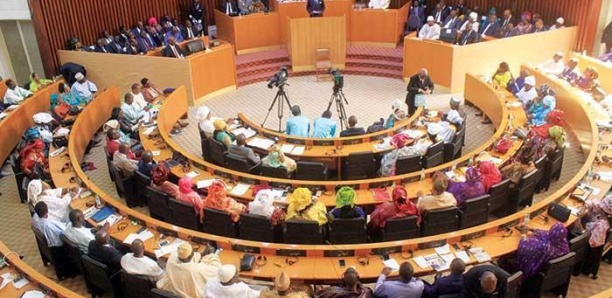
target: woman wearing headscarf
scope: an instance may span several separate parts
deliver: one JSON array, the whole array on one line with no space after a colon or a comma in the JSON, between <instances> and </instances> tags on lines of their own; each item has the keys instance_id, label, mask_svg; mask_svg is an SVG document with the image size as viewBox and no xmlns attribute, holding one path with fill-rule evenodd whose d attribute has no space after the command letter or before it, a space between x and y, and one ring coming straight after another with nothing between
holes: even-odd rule
<instances>
[{"instance_id":1,"label":"woman wearing headscarf","mask_svg":"<svg viewBox=\"0 0 612 298\"><path fill-rule=\"evenodd\" d=\"M301 220L317 221L321 227L328 222L327 214L325 205L321 202L312 202L312 192L307 188L296 188L288 199L287 220L294 218Z\"/></svg>"},{"instance_id":2,"label":"woman wearing headscarf","mask_svg":"<svg viewBox=\"0 0 612 298\"><path fill-rule=\"evenodd\" d=\"M61 222L68 222L68 215L70 211L70 202L72 201L72 197L67 195L69 190L60 188L53 189L46 183L39 179L34 179L28 184L27 191L28 202L33 206L40 202L45 202L48 207L49 214L49 218Z\"/></svg>"},{"instance_id":3,"label":"woman wearing headscarf","mask_svg":"<svg viewBox=\"0 0 612 298\"><path fill-rule=\"evenodd\" d=\"M41 138L47 146L52 143L54 135L54 131L53 126L55 121L51 114L44 112L40 112L42 113L37 113L33 115L33 120L35 124L32 128L39 130Z\"/></svg>"},{"instance_id":4,"label":"woman wearing headscarf","mask_svg":"<svg viewBox=\"0 0 612 298\"><path fill-rule=\"evenodd\" d=\"M532 143L526 142L514 158L506 165L501 168L500 171L503 175L505 177L511 181L511 187L515 187L523 176L529 173L535 169L534 162L534 152Z\"/></svg>"},{"instance_id":5,"label":"woman wearing headscarf","mask_svg":"<svg viewBox=\"0 0 612 298\"><path fill-rule=\"evenodd\" d=\"M379 169L379 176L384 177L394 176L396 171L396 163L397 159L401 157L408 156L413 153L412 148L404 146L409 138L406 134L400 133L393 136L389 143L396 148L389 152L384 155L381 161L381 165Z\"/></svg>"},{"instance_id":6,"label":"woman wearing headscarf","mask_svg":"<svg viewBox=\"0 0 612 298\"><path fill-rule=\"evenodd\" d=\"M191 177L185 176L178 181L178 189L179 191L176 197L177 200L192 205L195 211L200 217L201 220L203 216L202 211L204 204L203 200L197 192L193 190L193 183Z\"/></svg>"},{"instance_id":7,"label":"woman wearing headscarf","mask_svg":"<svg viewBox=\"0 0 612 298\"><path fill-rule=\"evenodd\" d=\"M347 219L359 217L365 218L365 212L359 207L355 205L356 192L352 187L345 186L336 191L336 204L335 208L330 211L329 214L332 219L334 218Z\"/></svg>"},{"instance_id":8,"label":"woman wearing headscarf","mask_svg":"<svg viewBox=\"0 0 612 298\"><path fill-rule=\"evenodd\" d=\"M113 107L111 114L111 120L117 120L119 123L120 131L129 136L133 139L139 140L139 136L138 131L140 124L134 124L136 125L131 124L129 120L125 116L121 108L119 107Z\"/></svg>"},{"instance_id":9,"label":"woman wearing headscarf","mask_svg":"<svg viewBox=\"0 0 612 298\"><path fill-rule=\"evenodd\" d=\"M567 236L568 232L563 223L557 222L551 227L549 231L541 230L535 230L530 236L522 235L517 251L515 252L513 260L505 262L501 262L502 267L510 272L523 271L523 280L526 280L540 271L548 261L569 253L569 244L567 240Z\"/></svg>"},{"instance_id":10,"label":"woman wearing headscarf","mask_svg":"<svg viewBox=\"0 0 612 298\"><path fill-rule=\"evenodd\" d=\"M492 161L480 161L478 165L478 170L482 177L482 182L484 189L484 193L488 193L492 186L502 181L502 176L499 170Z\"/></svg>"},{"instance_id":11,"label":"woman wearing headscarf","mask_svg":"<svg viewBox=\"0 0 612 298\"><path fill-rule=\"evenodd\" d=\"M276 225L284 221L286 215L283 210L274 206L274 200L273 193L271 189L263 189L258 191L254 200L248 204L248 210L249 214L253 214L267 217L271 221L272 225Z\"/></svg>"},{"instance_id":12,"label":"woman wearing headscarf","mask_svg":"<svg viewBox=\"0 0 612 298\"><path fill-rule=\"evenodd\" d=\"M509 81L513 79L512 73L511 73L509 69L509 65L505 62L501 62L496 72L493 76L492 78L493 82L502 88L507 88Z\"/></svg>"},{"instance_id":13,"label":"woman wearing headscarf","mask_svg":"<svg viewBox=\"0 0 612 298\"><path fill-rule=\"evenodd\" d=\"M227 131L227 123L221 119L218 119L213 122L214 130L213 135L214 139L224 144L226 148L230 148L229 147L235 139L233 135Z\"/></svg>"},{"instance_id":14,"label":"woman wearing headscarf","mask_svg":"<svg viewBox=\"0 0 612 298\"><path fill-rule=\"evenodd\" d=\"M580 231L590 231L591 235L589 239L589 244L585 258L581 269L582 273L587 275L592 274L592 279L597 279L598 272L601 261L602 255L607 238L608 231L610 228L608 218L612 213L612 195L608 195L599 201L591 199L586 201L584 207L582 207L578 214L580 220L576 222L576 228Z\"/></svg>"},{"instance_id":15,"label":"woman wearing headscarf","mask_svg":"<svg viewBox=\"0 0 612 298\"><path fill-rule=\"evenodd\" d=\"M128 134L124 133L121 129L121 127L118 120L113 119L108 121L103 125L103 131L106 135L110 129L116 129L119 134L119 141L122 142L130 144L136 140L132 140Z\"/></svg>"},{"instance_id":16,"label":"woman wearing headscarf","mask_svg":"<svg viewBox=\"0 0 612 298\"><path fill-rule=\"evenodd\" d=\"M296 162L292 159L285 156L285 155L282 151L281 147L277 145L273 145L270 149L270 153L262 159L262 165L264 166L276 168L280 167L284 167L290 173L296 170L297 166Z\"/></svg>"},{"instance_id":17,"label":"woman wearing headscarf","mask_svg":"<svg viewBox=\"0 0 612 298\"><path fill-rule=\"evenodd\" d=\"M228 196L227 197L226 186L224 182L220 180L215 180L208 188L208 195L204 201L203 208L207 208L221 210L229 213L231 218L233 222L239 222L240 214L246 212L246 206L242 204L237 202L232 198ZM201 213L203 218L204 213L202 209Z\"/></svg>"},{"instance_id":18,"label":"woman wearing headscarf","mask_svg":"<svg viewBox=\"0 0 612 298\"><path fill-rule=\"evenodd\" d=\"M169 181L168 180L169 170L162 161L156 167L151 170L151 180L152 182L151 187L156 190L166 193L173 198L177 198L179 194L179 187L175 184Z\"/></svg>"},{"instance_id":19,"label":"woman wearing headscarf","mask_svg":"<svg viewBox=\"0 0 612 298\"><path fill-rule=\"evenodd\" d=\"M419 216L418 222L420 222L420 217L419 212L415 204L411 201L408 198L407 192L403 186L395 186L392 192L392 202L385 202L377 206L373 213L371 214L369 223L368 224L368 231L375 232L385 228L387 220L397 218L405 217L414 215Z\"/></svg>"},{"instance_id":20,"label":"woman wearing headscarf","mask_svg":"<svg viewBox=\"0 0 612 298\"><path fill-rule=\"evenodd\" d=\"M399 99L395 99L393 103L392 104L392 108L393 112L388 118L385 124L385 128L389 128L394 127L396 122L400 121L406 118L406 112L401 109L402 105L402 101Z\"/></svg>"},{"instance_id":21,"label":"woman wearing headscarf","mask_svg":"<svg viewBox=\"0 0 612 298\"><path fill-rule=\"evenodd\" d=\"M527 34L532 32L533 28L533 26L531 22L532 16L531 12L526 11L522 13L521 17L521 21L518 25L517 24L515 29L517 29L522 34Z\"/></svg>"},{"instance_id":22,"label":"woman wearing headscarf","mask_svg":"<svg viewBox=\"0 0 612 298\"><path fill-rule=\"evenodd\" d=\"M590 66L585 69L585 70L581 76L572 84L578 87L585 91L590 92L594 89L593 88L597 87L599 84L597 80L599 76L599 74L596 68Z\"/></svg>"},{"instance_id":23,"label":"woman wearing headscarf","mask_svg":"<svg viewBox=\"0 0 612 298\"><path fill-rule=\"evenodd\" d=\"M34 170L36 165L39 164L48 175L48 164L44 154L45 147L44 143L41 139L37 139L22 149L19 155L21 163L21 169L30 179L34 178Z\"/></svg>"},{"instance_id":24,"label":"woman wearing headscarf","mask_svg":"<svg viewBox=\"0 0 612 298\"><path fill-rule=\"evenodd\" d=\"M432 210L444 208L457 206L457 201L451 193L447 192L448 184L448 179L445 175L440 172L435 172L432 178L433 182L433 188L430 195L424 195L420 190L417 194L418 198L417 204L416 204L419 211L422 214L430 210Z\"/></svg>"},{"instance_id":25,"label":"woman wearing headscarf","mask_svg":"<svg viewBox=\"0 0 612 298\"><path fill-rule=\"evenodd\" d=\"M527 112L531 125L541 125L546 123L546 117L556 106L556 99L554 96L555 92L551 89L545 83L538 89L538 95L529 108Z\"/></svg>"},{"instance_id":26,"label":"woman wearing headscarf","mask_svg":"<svg viewBox=\"0 0 612 298\"><path fill-rule=\"evenodd\" d=\"M452 194L455 198L459 207L467 200L481 196L486 194L482 176L478 169L474 167L468 167L465 174L465 182L451 181L447 191Z\"/></svg>"}]
</instances>

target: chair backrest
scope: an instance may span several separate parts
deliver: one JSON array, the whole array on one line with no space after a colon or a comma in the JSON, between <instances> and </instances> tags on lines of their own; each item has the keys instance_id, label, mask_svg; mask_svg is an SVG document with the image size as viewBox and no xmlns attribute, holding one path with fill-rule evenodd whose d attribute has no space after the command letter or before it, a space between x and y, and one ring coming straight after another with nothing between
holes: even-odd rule
<instances>
[{"instance_id":1,"label":"chair backrest","mask_svg":"<svg viewBox=\"0 0 612 298\"><path fill-rule=\"evenodd\" d=\"M108 166L109 166L109 170L114 180L118 193L122 194L125 193L124 186L122 182L123 178L123 176L118 168L111 162Z\"/></svg>"},{"instance_id":2,"label":"chair backrest","mask_svg":"<svg viewBox=\"0 0 612 298\"><path fill-rule=\"evenodd\" d=\"M396 175L398 175L415 172L420 171L422 168L421 156L417 154L414 155L406 156L398 158L396 161Z\"/></svg>"},{"instance_id":3,"label":"chair backrest","mask_svg":"<svg viewBox=\"0 0 612 298\"><path fill-rule=\"evenodd\" d=\"M181 296L168 291L156 288L152 288L154 289L151 289L150 298L181 298Z\"/></svg>"},{"instance_id":4,"label":"chair backrest","mask_svg":"<svg viewBox=\"0 0 612 298\"><path fill-rule=\"evenodd\" d=\"M262 166L261 168L262 172L262 176L269 177L279 178L284 179L288 179L290 176L290 174L285 167L276 167L278 168L266 166Z\"/></svg>"},{"instance_id":5,"label":"chair backrest","mask_svg":"<svg viewBox=\"0 0 612 298\"><path fill-rule=\"evenodd\" d=\"M213 138L210 138L209 140L210 158L213 163L217 165L224 166L226 165L226 149L223 143L222 143L218 141Z\"/></svg>"},{"instance_id":6,"label":"chair backrest","mask_svg":"<svg viewBox=\"0 0 612 298\"><path fill-rule=\"evenodd\" d=\"M562 149L556 149L553 153L551 160L551 168L550 173L553 174L560 171L562 167L564 155L564 148L560 148Z\"/></svg>"},{"instance_id":7,"label":"chair backrest","mask_svg":"<svg viewBox=\"0 0 612 298\"><path fill-rule=\"evenodd\" d=\"M170 222L173 224L182 227L194 230L198 230L199 224L199 218L197 217L193 207L190 204L179 201L172 199L170 199L168 204L170 208L172 216L171 215Z\"/></svg>"},{"instance_id":8,"label":"chair backrest","mask_svg":"<svg viewBox=\"0 0 612 298\"><path fill-rule=\"evenodd\" d=\"M457 230L458 226L458 209L455 207L448 207L450 208L445 208L430 210L424 213L423 218L423 223L421 227L421 236L427 236L445 233Z\"/></svg>"},{"instance_id":9,"label":"chair backrest","mask_svg":"<svg viewBox=\"0 0 612 298\"><path fill-rule=\"evenodd\" d=\"M31 228L35 236L35 237L40 254L49 261L53 263L53 255L51 251L43 234L35 228L32 225Z\"/></svg>"},{"instance_id":10,"label":"chair backrest","mask_svg":"<svg viewBox=\"0 0 612 298\"><path fill-rule=\"evenodd\" d=\"M356 152L348 155L344 160L343 170L342 176L344 180L348 180L363 179L373 178L375 174L378 167L376 160L375 154L371 152Z\"/></svg>"},{"instance_id":11,"label":"chair backrest","mask_svg":"<svg viewBox=\"0 0 612 298\"><path fill-rule=\"evenodd\" d=\"M60 239L65 243L64 248L68 259L72 264L74 268L75 268L81 273L83 272L83 268L82 259L83 254L79 248L78 245L71 241L63 234L61 236L60 234Z\"/></svg>"},{"instance_id":12,"label":"chair backrest","mask_svg":"<svg viewBox=\"0 0 612 298\"><path fill-rule=\"evenodd\" d=\"M488 222L489 206L490 195L487 194L482 196L466 200L461 206L460 219L460 229L463 229L486 223Z\"/></svg>"},{"instance_id":13,"label":"chair backrest","mask_svg":"<svg viewBox=\"0 0 612 298\"><path fill-rule=\"evenodd\" d=\"M148 200L148 205L150 216L156 219L163 221L169 221L172 215L169 205L170 196L166 193L157 190L150 186L149 185L146 189Z\"/></svg>"},{"instance_id":14,"label":"chair backrest","mask_svg":"<svg viewBox=\"0 0 612 298\"><path fill-rule=\"evenodd\" d=\"M271 223L269 219L264 216L246 213L241 215L240 220L238 224L239 226L239 234L241 235L241 239L248 240L271 243L275 242L274 241L274 228Z\"/></svg>"},{"instance_id":15,"label":"chair backrest","mask_svg":"<svg viewBox=\"0 0 612 298\"><path fill-rule=\"evenodd\" d=\"M121 276L124 297L141 297L145 298L150 297L151 291L155 286L153 282L146 276L136 275L127 273L123 268L120 272Z\"/></svg>"},{"instance_id":16,"label":"chair backrest","mask_svg":"<svg viewBox=\"0 0 612 298\"><path fill-rule=\"evenodd\" d=\"M191 54L196 53L203 50L205 47L204 48L204 43L202 40L198 39L196 40L190 41L187 45L187 47L189 51Z\"/></svg>"},{"instance_id":17,"label":"chair backrest","mask_svg":"<svg viewBox=\"0 0 612 298\"><path fill-rule=\"evenodd\" d=\"M366 228L366 223L365 218L361 217L357 217L355 218L346 219L338 218L333 220L329 225L329 241L334 244L351 244L362 243L366 242L367 237Z\"/></svg>"},{"instance_id":18,"label":"chair backrest","mask_svg":"<svg viewBox=\"0 0 612 298\"><path fill-rule=\"evenodd\" d=\"M236 227L234 222L232 221L229 213L224 211L215 209L205 208L204 211L204 216L203 231L215 235L229 237L236 237Z\"/></svg>"},{"instance_id":19,"label":"chair backrest","mask_svg":"<svg viewBox=\"0 0 612 298\"><path fill-rule=\"evenodd\" d=\"M520 179L517 190L518 190L518 204L523 206L528 205L532 205L533 193L534 195L536 185L535 181L537 172L537 169L524 175Z\"/></svg>"},{"instance_id":20,"label":"chair backrest","mask_svg":"<svg viewBox=\"0 0 612 298\"><path fill-rule=\"evenodd\" d=\"M571 278L572 269L573 263L574 265L575 253L571 252L565 255L548 261L545 266L541 273L543 277L542 282L540 288L540 293L550 290L562 285L568 284Z\"/></svg>"},{"instance_id":21,"label":"chair backrest","mask_svg":"<svg viewBox=\"0 0 612 298\"><path fill-rule=\"evenodd\" d=\"M499 182L499 183L492 185L489 191L490 196L489 205L489 209L491 213L497 210L502 210L500 216L504 216L507 215L506 208L508 200L510 193L510 180L506 179Z\"/></svg>"},{"instance_id":22,"label":"chair backrest","mask_svg":"<svg viewBox=\"0 0 612 298\"><path fill-rule=\"evenodd\" d=\"M321 244L323 239L322 238L322 231L317 221L312 221L291 219L285 222L284 239L284 243L297 244Z\"/></svg>"},{"instance_id":23,"label":"chair backrest","mask_svg":"<svg viewBox=\"0 0 612 298\"><path fill-rule=\"evenodd\" d=\"M226 166L230 169L241 172L245 173L249 173L250 168L249 165L248 161L244 158L240 157L230 154L229 154L225 156Z\"/></svg>"},{"instance_id":24,"label":"chair backrest","mask_svg":"<svg viewBox=\"0 0 612 298\"><path fill-rule=\"evenodd\" d=\"M295 176L296 180L307 180L322 181L327 180L328 176L328 170L324 163L319 162L303 161L298 161Z\"/></svg>"},{"instance_id":25,"label":"chair backrest","mask_svg":"<svg viewBox=\"0 0 612 298\"><path fill-rule=\"evenodd\" d=\"M396 218L390 219L386 221L385 227L382 231L382 241L393 241L406 239L410 239L418 237L419 230L417 222L418 222L418 216L408 216L406 217Z\"/></svg>"},{"instance_id":26,"label":"chair backrest","mask_svg":"<svg viewBox=\"0 0 612 298\"><path fill-rule=\"evenodd\" d=\"M316 60L317 61L329 61L330 59L330 49L328 48L319 48L315 50Z\"/></svg>"},{"instance_id":27,"label":"chair backrest","mask_svg":"<svg viewBox=\"0 0 612 298\"><path fill-rule=\"evenodd\" d=\"M113 292L113 285L110 277L111 275L110 269L104 264L97 261L86 255L83 255L82 258L84 272L84 277L88 285L92 286L96 289L101 291L110 293Z\"/></svg>"},{"instance_id":28,"label":"chair backrest","mask_svg":"<svg viewBox=\"0 0 612 298\"><path fill-rule=\"evenodd\" d=\"M137 187L136 190L137 195L138 194L139 198L144 200L148 201L148 194L146 190L151 184L151 178L141 173L137 170L134 172L135 182Z\"/></svg>"},{"instance_id":29,"label":"chair backrest","mask_svg":"<svg viewBox=\"0 0 612 298\"><path fill-rule=\"evenodd\" d=\"M439 141L429 146L425 155L423 158L423 168L431 168L439 165L444 162L444 141Z\"/></svg>"},{"instance_id":30,"label":"chair backrest","mask_svg":"<svg viewBox=\"0 0 612 298\"><path fill-rule=\"evenodd\" d=\"M591 232L587 231L569 241L570 251L575 253L574 265L575 264L581 263L584 259L586 255L587 248L589 245L589 240L591 236Z\"/></svg>"},{"instance_id":31,"label":"chair backrest","mask_svg":"<svg viewBox=\"0 0 612 298\"><path fill-rule=\"evenodd\" d=\"M509 298L520 298L521 283L522 281L523 275L522 271L518 271L514 273L507 279L507 293L506 297Z\"/></svg>"},{"instance_id":32,"label":"chair backrest","mask_svg":"<svg viewBox=\"0 0 612 298\"><path fill-rule=\"evenodd\" d=\"M201 141L201 145L202 155L203 159L207 161L211 161L210 154L210 139L206 138L202 138Z\"/></svg>"}]
</instances>

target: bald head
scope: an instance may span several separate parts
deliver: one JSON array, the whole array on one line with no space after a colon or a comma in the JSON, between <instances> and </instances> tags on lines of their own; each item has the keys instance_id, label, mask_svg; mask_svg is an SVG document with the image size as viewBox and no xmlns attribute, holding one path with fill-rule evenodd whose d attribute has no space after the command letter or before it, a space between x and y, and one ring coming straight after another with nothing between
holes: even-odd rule
<instances>
[{"instance_id":1,"label":"bald head","mask_svg":"<svg viewBox=\"0 0 612 298\"><path fill-rule=\"evenodd\" d=\"M95 241L100 245L104 245L109 243L110 237L108 231L105 229L101 229L97 231L95 235Z\"/></svg>"},{"instance_id":2,"label":"bald head","mask_svg":"<svg viewBox=\"0 0 612 298\"><path fill-rule=\"evenodd\" d=\"M348 120L349 127L355 127L358 122L357 123L357 119L356 116L353 115L349 117Z\"/></svg>"},{"instance_id":3,"label":"bald head","mask_svg":"<svg viewBox=\"0 0 612 298\"><path fill-rule=\"evenodd\" d=\"M82 227L83 225L84 220L84 216L81 210L77 209L74 209L70 211L69 215L69 219L73 227L78 228Z\"/></svg>"},{"instance_id":4,"label":"bald head","mask_svg":"<svg viewBox=\"0 0 612 298\"><path fill-rule=\"evenodd\" d=\"M246 138L244 134L240 134L236 136L236 144L239 146L244 146L246 143Z\"/></svg>"},{"instance_id":5,"label":"bald head","mask_svg":"<svg viewBox=\"0 0 612 298\"><path fill-rule=\"evenodd\" d=\"M480 279L481 288L483 292L489 294L494 292L497 286L497 278L493 272L489 271L485 271L482 275Z\"/></svg>"},{"instance_id":6,"label":"bald head","mask_svg":"<svg viewBox=\"0 0 612 298\"><path fill-rule=\"evenodd\" d=\"M428 76L428 70L424 68L422 68L419 73L419 77L423 78L423 79Z\"/></svg>"},{"instance_id":7,"label":"bald head","mask_svg":"<svg viewBox=\"0 0 612 298\"><path fill-rule=\"evenodd\" d=\"M153 160L153 155L151 151L148 150L141 154L141 160L145 163L151 163Z\"/></svg>"},{"instance_id":8,"label":"bald head","mask_svg":"<svg viewBox=\"0 0 612 298\"><path fill-rule=\"evenodd\" d=\"M134 256L135 257L139 258L144 256L144 243L142 240L138 239L137 239L133 241L131 245L131 250Z\"/></svg>"}]
</instances>

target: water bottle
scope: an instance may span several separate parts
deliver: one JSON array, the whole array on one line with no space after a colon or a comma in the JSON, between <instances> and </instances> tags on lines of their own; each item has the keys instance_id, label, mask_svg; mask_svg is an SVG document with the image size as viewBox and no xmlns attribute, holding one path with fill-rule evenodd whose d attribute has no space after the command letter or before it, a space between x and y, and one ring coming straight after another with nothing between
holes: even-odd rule
<instances>
[{"instance_id":1,"label":"water bottle","mask_svg":"<svg viewBox=\"0 0 612 298\"><path fill-rule=\"evenodd\" d=\"M421 170L420 177L420 179L422 182L425 178L425 170L423 167Z\"/></svg>"},{"instance_id":2,"label":"water bottle","mask_svg":"<svg viewBox=\"0 0 612 298\"><path fill-rule=\"evenodd\" d=\"M96 193L95 198L95 206L97 209L101 209L103 206L100 198Z\"/></svg>"},{"instance_id":3,"label":"water bottle","mask_svg":"<svg viewBox=\"0 0 612 298\"><path fill-rule=\"evenodd\" d=\"M524 219L523 224L524 227L528 227L530 220L530 214L528 211L525 215ZM528 209L529 207L529 205L527 205L525 209Z\"/></svg>"},{"instance_id":4,"label":"water bottle","mask_svg":"<svg viewBox=\"0 0 612 298\"><path fill-rule=\"evenodd\" d=\"M453 159L452 164L452 171L455 171L457 167L457 163L455 159Z\"/></svg>"}]
</instances>

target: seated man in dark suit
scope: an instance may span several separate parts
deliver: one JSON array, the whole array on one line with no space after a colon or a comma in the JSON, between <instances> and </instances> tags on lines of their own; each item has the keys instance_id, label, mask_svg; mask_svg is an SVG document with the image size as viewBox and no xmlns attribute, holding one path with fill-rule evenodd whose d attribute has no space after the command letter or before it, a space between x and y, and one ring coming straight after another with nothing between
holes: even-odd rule
<instances>
[{"instance_id":1,"label":"seated man in dark suit","mask_svg":"<svg viewBox=\"0 0 612 298\"><path fill-rule=\"evenodd\" d=\"M507 280L510 275L495 265L478 265L471 268L468 272L464 274L464 280L460 295L461 298L499 297L506 297L507 289Z\"/></svg>"},{"instance_id":2,"label":"seated man in dark suit","mask_svg":"<svg viewBox=\"0 0 612 298\"><path fill-rule=\"evenodd\" d=\"M155 42L153 40L146 30L142 30L138 36L136 38L139 48L145 52L146 52L155 48L156 46Z\"/></svg>"},{"instance_id":3,"label":"seated man in dark suit","mask_svg":"<svg viewBox=\"0 0 612 298\"><path fill-rule=\"evenodd\" d=\"M231 0L227 0L223 2L221 6L221 11L230 16L235 16L238 14L237 10L238 8L236 4Z\"/></svg>"},{"instance_id":4,"label":"seated man in dark suit","mask_svg":"<svg viewBox=\"0 0 612 298\"><path fill-rule=\"evenodd\" d=\"M108 53L110 52L109 49L108 49L104 39L103 38L99 38L95 47L94 48L94 52L103 53Z\"/></svg>"},{"instance_id":5,"label":"seated man in dark suit","mask_svg":"<svg viewBox=\"0 0 612 298\"><path fill-rule=\"evenodd\" d=\"M89 243L88 250L88 255L95 260L106 265L112 271L110 272L115 272L121 269L121 259L123 255L120 251L115 248L110 242L110 238L109 233L107 229L101 229L96 232L95 239Z\"/></svg>"},{"instance_id":6,"label":"seated man in dark suit","mask_svg":"<svg viewBox=\"0 0 612 298\"><path fill-rule=\"evenodd\" d=\"M122 54L126 53L125 52L122 45L120 43L120 37L118 36L114 36L112 41L107 45L108 49L111 53Z\"/></svg>"},{"instance_id":7,"label":"seated man in dark suit","mask_svg":"<svg viewBox=\"0 0 612 298\"><path fill-rule=\"evenodd\" d=\"M246 147L246 138L243 133L236 136L236 145L232 144L228 150L228 154L237 157L241 158L246 159L250 167L259 164L261 161L260 157L254 153L253 149Z\"/></svg>"},{"instance_id":8,"label":"seated man in dark suit","mask_svg":"<svg viewBox=\"0 0 612 298\"><path fill-rule=\"evenodd\" d=\"M498 37L500 34L501 28L501 24L498 22L497 17L494 13L489 16L488 22L484 24L485 25L481 27L481 37L489 36L494 37Z\"/></svg>"},{"instance_id":9,"label":"seated man in dark suit","mask_svg":"<svg viewBox=\"0 0 612 298\"><path fill-rule=\"evenodd\" d=\"M125 49L125 54L134 55L138 54L142 54L146 53L139 45L136 39L130 39L127 43Z\"/></svg>"},{"instance_id":10,"label":"seated man in dark suit","mask_svg":"<svg viewBox=\"0 0 612 298\"><path fill-rule=\"evenodd\" d=\"M464 261L459 258L455 258L450 265L451 274L443 277L437 275L434 284L432 285L425 283L425 289L424 287L423 297L437 297L443 295L455 294L459 294L463 286L463 273L465 270L465 265Z\"/></svg>"},{"instance_id":11,"label":"seated man in dark suit","mask_svg":"<svg viewBox=\"0 0 612 298\"><path fill-rule=\"evenodd\" d=\"M189 40L193 39L197 36L197 32L196 31L193 27L193 24L188 20L185 21L185 26L181 28L181 33L183 37L184 40Z\"/></svg>"},{"instance_id":12,"label":"seated man in dark suit","mask_svg":"<svg viewBox=\"0 0 612 298\"><path fill-rule=\"evenodd\" d=\"M462 24L462 23L458 16L457 17L457 12L456 10L452 10L449 15L441 26L442 27L441 29L443 30L448 29L452 29L459 30Z\"/></svg>"},{"instance_id":13,"label":"seated man in dark suit","mask_svg":"<svg viewBox=\"0 0 612 298\"><path fill-rule=\"evenodd\" d=\"M462 34L460 40L458 44L461 45L465 45L470 44L477 43L479 39L478 33L474 30L473 29L473 24L471 23L467 23L465 29Z\"/></svg>"},{"instance_id":14,"label":"seated man in dark suit","mask_svg":"<svg viewBox=\"0 0 612 298\"><path fill-rule=\"evenodd\" d=\"M365 134L365 132L364 128L360 127L355 127L357 123L357 119L356 116L352 115L348 118L348 128L340 132L340 137L345 137L356 136Z\"/></svg>"},{"instance_id":15,"label":"seated man in dark suit","mask_svg":"<svg viewBox=\"0 0 612 298\"><path fill-rule=\"evenodd\" d=\"M162 51L162 55L165 57L172 57L177 58L184 59L185 54L184 53L177 44L176 45L175 38L171 35L168 39L168 45L164 47Z\"/></svg>"},{"instance_id":16,"label":"seated man in dark suit","mask_svg":"<svg viewBox=\"0 0 612 298\"><path fill-rule=\"evenodd\" d=\"M150 178L151 174L151 170L157 166L157 165L153 159L153 155L151 151L147 150L148 151L143 152L141 156L141 158L138 164L138 172Z\"/></svg>"}]
</instances>

